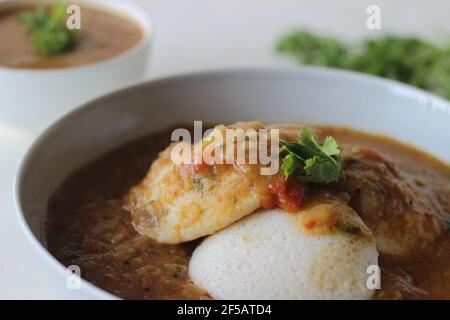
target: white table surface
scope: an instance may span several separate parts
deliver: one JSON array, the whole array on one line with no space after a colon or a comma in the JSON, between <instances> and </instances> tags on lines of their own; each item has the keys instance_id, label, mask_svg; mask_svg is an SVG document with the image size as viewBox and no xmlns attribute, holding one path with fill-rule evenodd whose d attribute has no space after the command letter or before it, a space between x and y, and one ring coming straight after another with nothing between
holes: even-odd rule
<instances>
[{"instance_id":1,"label":"white table surface","mask_svg":"<svg viewBox=\"0 0 450 320\"><path fill-rule=\"evenodd\" d=\"M357 39L363 36L379 34L380 31L371 31L366 28L366 9L368 5L375 4L381 7L382 31L407 33L435 38L441 33L450 32L450 20L448 16L450 9L450 2L446 0L413 1L405 0L342 0L338 1L326 0L305 1L301 0L190 0L132 0L140 5L153 17L156 25L156 36L151 58L151 67L147 75L149 79L174 74L200 70L267 64L289 63L273 54L273 46L278 36L284 32L299 26L340 36L346 39ZM58 291L49 279L48 272L30 246L19 227L15 215L12 199L12 183L18 162L22 154L33 138L17 131L12 127L1 126L0 131L0 206L1 210L0 235L0 299L64 299L64 292Z\"/></svg>"}]
</instances>

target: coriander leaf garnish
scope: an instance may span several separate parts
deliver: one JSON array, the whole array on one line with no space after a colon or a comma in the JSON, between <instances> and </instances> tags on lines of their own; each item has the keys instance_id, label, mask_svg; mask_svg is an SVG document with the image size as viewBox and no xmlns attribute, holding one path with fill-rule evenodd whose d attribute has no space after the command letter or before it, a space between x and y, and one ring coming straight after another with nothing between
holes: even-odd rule
<instances>
[{"instance_id":1,"label":"coriander leaf garnish","mask_svg":"<svg viewBox=\"0 0 450 320\"><path fill-rule=\"evenodd\" d=\"M333 137L327 136L321 148L323 152L329 156L338 155L340 154L340 149L339 151L338 145L336 141Z\"/></svg>"},{"instance_id":2,"label":"coriander leaf garnish","mask_svg":"<svg viewBox=\"0 0 450 320\"><path fill-rule=\"evenodd\" d=\"M290 32L280 40L276 48L278 52L292 56L299 64L326 66L331 66L341 68L346 68L348 64L347 59L348 61L349 50L345 44L338 40L331 37L324 36L320 36L304 30Z\"/></svg>"},{"instance_id":3,"label":"coriander leaf garnish","mask_svg":"<svg viewBox=\"0 0 450 320\"><path fill-rule=\"evenodd\" d=\"M303 127L300 131L298 140L294 142L282 140L281 143L280 153L285 154L282 163L282 169L286 179L291 176L300 181L305 182L324 184L335 182L344 177L343 163L340 157L340 150L336 141L333 137L327 137L324 141L323 145L320 145L314 133L308 127Z\"/></svg>"},{"instance_id":4,"label":"coriander leaf garnish","mask_svg":"<svg viewBox=\"0 0 450 320\"><path fill-rule=\"evenodd\" d=\"M61 1L52 5L51 8L39 7L35 10L22 13L18 16L19 21L25 25L26 27L27 34L31 41L43 55L51 55L60 53L68 50L74 48L76 41L76 32L68 29L65 24L66 12L66 7Z\"/></svg>"},{"instance_id":5,"label":"coriander leaf garnish","mask_svg":"<svg viewBox=\"0 0 450 320\"><path fill-rule=\"evenodd\" d=\"M436 45L418 38L393 35L384 35L380 37L367 39L360 43L346 43L337 38L322 35L302 30L298 30L285 35L280 40L277 45L276 50L282 54L292 56L299 64L314 65L346 69L362 72L404 82L435 93L450 99L450 46L448 42Z\"/></svg>"},{"instance_id":6,"label":"coriander leaf garnish","mask_svg":"<svg viewBox=\"0 0 450 320\"><path fill-rule=\"evenodd\" d=\"M298 159L295 155L291 154L289 154L284 158L282 167L285 177L287 177L294 173L295 171L296 170L302 166L302 161Z\"/></svg>"}]
</instances>

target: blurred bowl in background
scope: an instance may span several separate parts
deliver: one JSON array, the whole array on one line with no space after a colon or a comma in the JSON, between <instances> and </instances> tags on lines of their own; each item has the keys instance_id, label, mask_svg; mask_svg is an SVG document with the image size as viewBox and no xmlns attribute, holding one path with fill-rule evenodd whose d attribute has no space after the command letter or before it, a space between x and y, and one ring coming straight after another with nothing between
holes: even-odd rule
<instances>
[{"instance_id":1,"label":"blurred bowl in background","mask_svg":"<svg viewBox=\"0 0 450 320\"><path fill-rule=\"evenodd\" d=\"M55 120L75 107L95 97L105 93L141 80L146 70L151 41L154 35L154 28L151 20L141 8L125 0L112 0L108 1L92 0L74 0L70 4L78 4L127 17L142 29L143 38L136 45L124 52L111 58L90 64L72 67L55 69L37 69L15 68L0 66L0 95L2 99L0 106L0 125L33 134L37 133ZM28 4L35 4L36 1L25 0L9 1L0 1L0 11Z\"/></svg>"}]
</instances>

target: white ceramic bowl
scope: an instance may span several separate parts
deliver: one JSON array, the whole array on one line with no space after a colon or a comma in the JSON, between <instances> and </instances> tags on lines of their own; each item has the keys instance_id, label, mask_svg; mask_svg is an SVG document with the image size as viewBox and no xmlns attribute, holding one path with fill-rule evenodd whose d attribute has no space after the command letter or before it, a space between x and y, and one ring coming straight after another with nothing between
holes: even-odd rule
<instances>
[{"instance_id":1,"label":"white ceramic bowl","mask_svg":"<svg viewBox=\"0 0 450 320\"><path fill-rule=\"evenodd\" d=\"M106 60L84 66L56 69L25 69L0 67L0 96L2 100L0 104L0 126L13 127L34 134L40 131L62 115L83 103L95 97L110 91L141 80L144 74L149 56L150 41L154 36L154 29L150 19L142 9L125 0L76 0L69 3L74 4L83 4L127 16L141 27L144 33L143 39L135 46L129 50L119 55ZM22 3L37 2L28 0L16 0L14 1L0 1L0 11L4 8Z\"/></svg>"},{"instance_id":2,"label":"white ceramic bowl","mask_svg":"<svg viewBox=\"0 0 450 320\"><path fill-rule=\"evenodd\" d=\"M202 120L208 123L230 123L241 120L259 120L267 122L290 122L347 126L371 132L382 133L415 145L445 160L450 162L450 102L416 89L394 82L350 72L313 68L292 69L264 69L232 70L179 76L146 83L125 89L90 102L59 120L40 136L26 155L16 176L15 193L18 216L25 233L64 291L67 274L64 267L45 249L44 226L48 198L61 182L77 168L121 144L146 134L186 121ZM108 294L83 281L81 290L73 293L75 297L96 298L112 298Z\"/></svg>"}]
</instances>

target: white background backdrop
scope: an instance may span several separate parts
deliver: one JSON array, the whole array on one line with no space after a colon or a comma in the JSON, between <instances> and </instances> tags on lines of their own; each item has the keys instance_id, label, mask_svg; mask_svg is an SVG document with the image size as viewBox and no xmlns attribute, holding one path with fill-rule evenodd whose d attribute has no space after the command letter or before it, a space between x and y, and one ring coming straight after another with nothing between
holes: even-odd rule
<instances>
[{"instance_id":1,"label":"white background backdrop","mask_svg":"<svg viewBox=\"0 0 450 320\"><path fill-rule=\"evenodd\" d=\"M373 3L381 8L382 32L386 31L437 38L444 33L450 33L450 0L319 0L215 0L163 1L135 0L146 9L155 20L157 31L153 59L151 76L156 76L193 70L254 64L271 63L276 59L272 49L279 35L300 25L312 30L334 35L350 40L357 39L366 36L376 36L381 31L369 31L366 26L366 8Z\"/></svg>"},{"instance_id":2,"label":"white background backdrop","mask_svg":"<svg viewBox=\"0 0 450 320\"><path fill-rule=\"evenodd\" d=\"M156 35L147 78L154 78L172 74L201 70L254 65L290 63L273 54L273 47L279 35L296 27L306 27L310 29L338 36L349 40L358 39L364 36L376 36L381 31L371 31L366 28L366 9L371 3L381 7L382 32L395 32L422 36L437 39L446 33L450 35L450 1L446 0L338 0L213 0L129 0L137 3L153 17L156 27ZM19 156L31 139L0 128L0 215L0 298L27 298L51 299L64 298L64 292L58 292L50 281L47 272L31 248L17 225L12 202L12 180Z\"/></svg>"}]
</instances>

